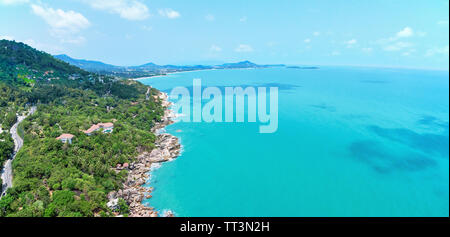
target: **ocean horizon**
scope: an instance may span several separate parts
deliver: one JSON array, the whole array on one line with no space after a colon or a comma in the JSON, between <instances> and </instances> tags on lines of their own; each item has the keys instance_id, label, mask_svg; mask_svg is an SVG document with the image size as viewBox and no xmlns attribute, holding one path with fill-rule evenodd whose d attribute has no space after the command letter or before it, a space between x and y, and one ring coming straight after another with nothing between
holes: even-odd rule
<instances>
[{"instance_id":1,"label":"ocean horizon","mask_svg":"<svg viewBox=\"0 0 450 237\"><path fill-rule=\"evenodd\" d=\"M161 211L170 210L182 217L195 217L199 216L216 217L230 216L241 217L260 217L264 216L283 217L414 217L449 216L449 71L415 70L409 69L353 67L322 67L316 70L273 68L246 70L216 70L187 72L139 80L143 83L167 93L179 86L191 88L193 79L200 78L204 87L212 86L222 88L229 86L278 87L279 114L278 129L274 134L259 134L257 123L192 123L178 122L167 127L164 131L180 138L183 149L181 156L153 171L147 185L155 188L151 198L142 202Z\"/></svg>"}]
</instances>

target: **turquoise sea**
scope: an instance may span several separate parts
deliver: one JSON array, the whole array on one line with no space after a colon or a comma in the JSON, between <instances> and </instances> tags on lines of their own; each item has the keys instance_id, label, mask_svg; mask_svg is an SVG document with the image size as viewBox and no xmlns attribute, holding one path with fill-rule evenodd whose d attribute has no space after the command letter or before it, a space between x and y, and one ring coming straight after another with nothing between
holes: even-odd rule
<instances>
[{"instance_id":1,"label":"turquoise sea","mask_svg":"<svg viewBox=\"0 0 450 237\"><path fill-rule=\"evenodd\" d=\"M177 216L199 216L214 217L231 216L316 217L429 216L449 216L449 71L339 67L324 67L318 70L305 70L281 68L246 70L222 70L181 73L146 79L141 81L167 93L176 86L192 87L193 78L201 78L203 86L274 86L279 87L279 127L277 132L272 134L258 134L259 123L177 123L168 127L166 131L182 139L183 153L177 160L164 164L152 173L151 184L155 189L152 199L143 201L159 210L173 210Z\"/></svg>"}]
</instances>

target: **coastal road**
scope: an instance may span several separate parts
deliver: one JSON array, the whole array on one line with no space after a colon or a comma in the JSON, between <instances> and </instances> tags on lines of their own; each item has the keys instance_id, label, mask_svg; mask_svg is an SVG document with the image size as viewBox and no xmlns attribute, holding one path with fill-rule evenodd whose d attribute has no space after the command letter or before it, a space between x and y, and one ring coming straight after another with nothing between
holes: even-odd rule
<instances>
[{"instance_id":1,"label":"coastal road","mask_svg":"<svg viewBox=\"0 0 450 237\"><path fill-rule=\"evenodd\" d=\"M23 144L23 140L19 135L17 129L18 131L18 125L25 119L30 115L31 115L36 111L36 107L34 105L29 111L27 115L23 116L18 116L17 121L11 128L10 131L12 137L14 141L15 146L12 159L7 160L4 165L4 169L0 172L1 173L2 185L2 192L0 196L0 198L6 195L6 190L13 186L12 185L13 176L12 171L12 163L18 151L22 148Z\"/></svg>"}]
</instances>

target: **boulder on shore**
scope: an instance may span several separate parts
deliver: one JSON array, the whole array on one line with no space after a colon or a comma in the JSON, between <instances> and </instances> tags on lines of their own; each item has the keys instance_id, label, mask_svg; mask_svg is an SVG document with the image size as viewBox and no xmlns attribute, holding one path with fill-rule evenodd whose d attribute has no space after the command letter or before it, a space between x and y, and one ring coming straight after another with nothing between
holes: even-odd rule
<instances>
[{"instance_id":1,"label":"boulder on shore","mask_svg":"<svg viewBox=\"0 0 450 237\"><path fill-rule=\"evenodd\" d=\"M119 203L118 205L119 199L117 198L115 199L110 200L107 204L107 207L111 209L113 211L115 211L119 210Z\"/></svg>"}]
</instances>

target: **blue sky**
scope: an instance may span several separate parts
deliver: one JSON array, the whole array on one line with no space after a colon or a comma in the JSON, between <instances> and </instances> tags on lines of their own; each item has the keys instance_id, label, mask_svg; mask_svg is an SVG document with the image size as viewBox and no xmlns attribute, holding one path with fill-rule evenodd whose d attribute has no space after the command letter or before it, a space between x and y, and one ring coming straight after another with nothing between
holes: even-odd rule
<instances>
[{"instance_id":1,"label":"blue sky","mask_svg":"<svg viewBox=\"0 0 450 237\"><path fill-rule=\"evenodd\" d=\"M308 65L350 65L415 68L448 69L449 59L449 0L422 1L418 0L347 0L343 1L327 0L308 1L292 0L232 0L222 1L198 0L0 0L0 38L21 41L53 54L65 53L76 58L97 60L116 65L138 65L150 62L161 64L184 64L229 62L249 60L259 63L278 63Z\"/></svg>"}]
</instances>

